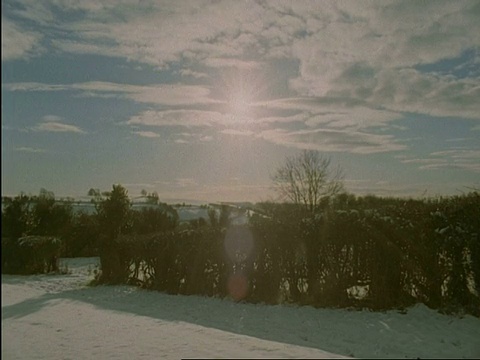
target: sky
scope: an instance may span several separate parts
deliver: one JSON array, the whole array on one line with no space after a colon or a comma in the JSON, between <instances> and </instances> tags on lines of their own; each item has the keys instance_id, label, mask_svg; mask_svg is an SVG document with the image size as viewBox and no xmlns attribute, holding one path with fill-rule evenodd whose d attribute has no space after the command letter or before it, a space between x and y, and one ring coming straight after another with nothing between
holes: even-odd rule
<instances>
[{"instance_id":1,"label":"sky","mask_svg":"<svg viewBox=\"0 0 480 360\"><path fill-rule=\"evenodd\" d=\"M306 149L316 150L343 169L346 191L359 195L422 197L461 194L480 187L480 1L212 1L102 0L2 0L2 196L14 196L22 192L37 194L42 187L60 196L84 197L90 188L109 191L114 183L125 186L133 198L143 190L158 193L162 202L183 199L205 202L224 201L263 201L275 199L271 177L285 159Z\"/></svg>"}]
</instances>

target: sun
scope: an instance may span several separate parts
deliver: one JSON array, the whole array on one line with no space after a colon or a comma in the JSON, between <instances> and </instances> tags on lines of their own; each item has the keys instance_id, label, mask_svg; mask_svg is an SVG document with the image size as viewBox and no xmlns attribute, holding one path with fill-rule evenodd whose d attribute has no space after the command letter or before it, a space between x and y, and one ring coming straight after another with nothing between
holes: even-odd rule
<instances>
[{"instance_id":1,"label":"sun","mask_svg":"<svg viewBox=\"0 0 480 360\"><path fill-rule=\"evenodd\" d=\"M247 122L252 121L255 117L255 103L259 101L265 90L265 83L259 73L258 71L241 69L231 69L227 72L224 72L222 76L222 96L224 99L226 106L226 112L237 122Z\"/></svg>"},{"instance_id":2,"label":"sun","mask_svg":"<svg viewBox=\"0 0 480 360\"><path fill-rule=\"evenodd\" d=\"M243 114L247 112L250 106L251 100L251 94L248 88L248 84L244 83L243 79L238 79L230 88L228 92L228 101L229 107L232 113L237 114Z\"/></svg>"}]
</instances>

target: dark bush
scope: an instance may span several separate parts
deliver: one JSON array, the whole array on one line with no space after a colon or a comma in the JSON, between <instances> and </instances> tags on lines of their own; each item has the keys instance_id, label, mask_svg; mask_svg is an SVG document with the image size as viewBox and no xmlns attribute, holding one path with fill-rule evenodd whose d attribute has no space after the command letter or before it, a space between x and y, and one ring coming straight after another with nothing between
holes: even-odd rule
<instances>
[{"instance_id":1,"label":"dark bush","mask_svg":"<svg viewBox=\"0 0 480 360\"><path fill-rule=\"evenodd\" d=\"M21 274L30 274L56 272L59 270L58 265L58 260L62 251L62 242L59 238L47 236L26 236L15 240L8 238L2 238L2 272Z\"/></svg>"},{"instance_id":2,"label":"dark bush","mask_svg":"<svg viewBox=\"0 0 480 360\"><path fill-rule=\"evenodd\" d=\"M378 310L402 308L421 302L432 308L447 312L464 312L480 316L480 195L476 192L461 196L422 200L354 196L346 194L322 201L313 213L296 204L258 203L247 225L230 225L228 219L230 210L224 206L219 217L215 210L209 212L209 222L201 220L178 226L178 217L173 209L157 202L149 208L133 212L125 189L115 186L113 190L97 200L97 214L68 217L68 209L56 209L47 195L32 208L24 195L8 200L2 215L2 271L20 273L56 271L56 258L62 250L62 242L53 237L38 236L24 237L34 231L47 234L53 229L59 234L65 234L65 254L76 256L80 254L99 254L101 258L100 283L129 283L174 294L199 295L224 297L229 296L236 300L274 304L285 302L326 307L366 307ZM54 214L59 215L57 221L50 219Z\"/></svg>"}]
</instances>

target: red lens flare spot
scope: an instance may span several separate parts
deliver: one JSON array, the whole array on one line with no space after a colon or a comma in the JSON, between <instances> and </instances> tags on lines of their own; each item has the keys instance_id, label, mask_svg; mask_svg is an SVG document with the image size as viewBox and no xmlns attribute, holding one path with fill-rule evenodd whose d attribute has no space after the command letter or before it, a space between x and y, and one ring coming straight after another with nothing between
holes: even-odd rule
<instances>
[{"instance_id":1,"label":"red lens flare spot","mask_svg":"<svg viewBox=\"0 0 480 360\"><path fill-rule=\"evenodd\" d=\"M236 274L229 277L228 281L228 285L227 285L230 296L236 301L237 301L241 300L245 298L248 292L248 282L245 276L241 274Z\"/></svg>"}]
</instances>

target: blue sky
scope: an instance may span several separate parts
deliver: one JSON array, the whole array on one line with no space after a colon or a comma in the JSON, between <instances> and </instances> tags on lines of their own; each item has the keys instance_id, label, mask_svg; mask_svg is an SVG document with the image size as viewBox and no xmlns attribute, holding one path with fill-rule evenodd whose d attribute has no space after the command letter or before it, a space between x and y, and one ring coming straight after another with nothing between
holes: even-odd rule
<instances>
[{"instance_id":1,"label":"blue sky","mask_svg":"<svg viewBox=\"0 0 480 360\"><path fill-rule=\"evenodd\" d=\"M182 199L200 201L260 201L274 199L271 176L284 159L305 149L317 149L345 171L345 189L356 194L375 194L383 196L430 196L458 194L480 186L480 5L479 1L199 1L3 0L2 5L2 195L37 194L44 187L59 196L85 196L90 188L109 190L116 182L125 186L133 198L142 190L157 191L164 202Z\"/></svg>"}]
</instances>

